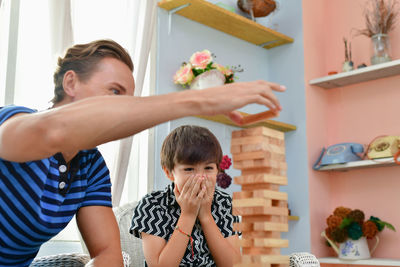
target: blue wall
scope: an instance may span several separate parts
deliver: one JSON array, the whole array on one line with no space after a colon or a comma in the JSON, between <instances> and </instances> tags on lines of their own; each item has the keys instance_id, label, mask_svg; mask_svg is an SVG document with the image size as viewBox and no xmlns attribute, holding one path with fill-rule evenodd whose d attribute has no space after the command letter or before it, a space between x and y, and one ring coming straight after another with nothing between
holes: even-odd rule
<instances>
[{"instance_id":1,"label":"blue wall","mask_svg":"<svg viewBox=\"0 0 400 267\"><path fill-rule=\"evenodd\" d=\"M258 23L274 29L295 39L294 43L267 50L237 38L177 15L173 15L171 34L168 36L168 18L167 11L159 8L158 13L157 48L157 69L156 94L163 94L177 91L182 89L173 84L172 77L183 61L187 61L194 52L206 49L217 55L216 62L229 66L241 64L245 71L237 74L239 81L248 81L262 79L283 84L288 88L286 93L279 93L278 96L284 108L278 120L284 122L296 125L299 129L285 134L289 186L280 187L282 191L287 191L289 195L289 207L294 215L300 215L300 221L290 222L288 233L284 233L282 237L290 240L290 247L282 250L282 254L288 254L292 252L310 251L309 206L307 155L306 145L304 67L302 25L302 2L297 0L281 0L277 11L268 17L256 19ZM155 130L155 177L154 190L163 189L169 182L162 172L159 162L159 155L162 142L168 133L173 129L183 124L195 124L207 127L215 134L220 141L225 155L230 153L230 141L231 131L239 128L224 125L196 118L188 117L157 126ZM253 113L264 111L264 107L253 105L241 109L246 112ZM230 193L241 190L239 186L233 184L226 191ZM241 173L231 168L228 172L232 177ZM232 0L220 1L235 6L236 1ZM219 1L209 1L214 3Z\"/></svg>"}]
</instances>

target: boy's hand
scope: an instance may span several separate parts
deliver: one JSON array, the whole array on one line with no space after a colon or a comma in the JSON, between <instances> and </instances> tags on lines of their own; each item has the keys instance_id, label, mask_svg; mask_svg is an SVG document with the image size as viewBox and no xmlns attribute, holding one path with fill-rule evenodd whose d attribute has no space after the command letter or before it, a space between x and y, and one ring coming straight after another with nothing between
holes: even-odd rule
<instances>
[{"instance_id":1,"label":"boy's hand","mask_svg":"<svg viewBox=\"0 0 400 267\"><path fill-rule=\"evenodd\" d=\"M181 214L185 214L185 215L197 217L199 210L201 202L206 192L206 188L201 186L202 182L204 178L192 176L185 182L180 192L175 184L174 192L178 203L181 209Z\"/></svg>"},{"instance_id":2,"label":"boy's hand","mask_svg":"<svg viewBox=\"0 0 400 267\"><path fill-rule=\"evenodd\" d=\"M211 207L214 196L215 188L215 183L212 179L205 175L205 179L203 181L203 185L206 189L205 195L201 201L200 207L198 215L199 220L202 221L202 220L212 218L211 211Z\"/></svg>"}]
</instances>

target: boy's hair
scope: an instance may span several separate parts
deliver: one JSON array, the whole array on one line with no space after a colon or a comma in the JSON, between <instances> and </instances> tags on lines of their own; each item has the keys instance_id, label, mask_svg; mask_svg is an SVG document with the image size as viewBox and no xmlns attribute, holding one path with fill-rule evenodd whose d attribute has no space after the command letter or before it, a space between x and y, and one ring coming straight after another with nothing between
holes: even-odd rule
<instances>
[{"instance_id":1,"label":"boy's hair","mask_svg":"<svg viewBox=\"0 0 400 267\"><path fill-rule=\"evenodd\" d=\"M54 98L50 101L55 104L63 100L65 94L63 86L63 82L64 76L67 71L72 70L77 74L80 80L84 81L88 80L95 70L99 61L105 58L109 57L117 59L126 64L133 73L133 62L128 52L119 44L112 40L98 40L85 44L78 44L73 46L66 51L64 58L58 57L57 68L53 76L55 85L54 94Z\"/></svg>"},{"instance_id":2,"label":"boy's hair","mask_svg":"<svg viewBox=\"0 0 400 267\"><path fill-rule=\"evenodd\" d=\"M161 165L169 171L172 171L176 163L183 164L193 164L205 162L209 162L216 163L218 170L220 170L219 165L222 159L222 150L220 144L215 136L207 129L203 127L190 125L184 125L173 130L166 138L163 143L161 151Z\"/></svg>"}]
</instances>

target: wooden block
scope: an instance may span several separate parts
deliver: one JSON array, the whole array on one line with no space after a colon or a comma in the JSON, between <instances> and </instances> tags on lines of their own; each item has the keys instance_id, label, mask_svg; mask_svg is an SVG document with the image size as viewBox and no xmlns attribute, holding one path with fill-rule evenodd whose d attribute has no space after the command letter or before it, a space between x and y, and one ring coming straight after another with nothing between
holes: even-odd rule
<instances>
[{"instance_id":1,"label":"wooden block","mask_svg":"<svg viewBox=\"0 0 400 267\"><path fill-rule=\"evenodd\" d=\"M280 235L278 236L275 235L276 232L266 231L255 231L251 230L253 231L242 231L241 234L242 238L245 239L265 238L280 238Z\"/></svg>"},{"instance_id":2,"label":"wooden block","mask_svg":"<svg viewBox=\"0 0 400 267\"><path fill-rule=\"evenodd\" d=\"M237 207L233 206L233 214L236 215L240 215L244 216L249 215L275 215L288 216L288 209L283 208L279 207Z\"/></svg>"},{"instance_id":3,"label":"wooden block","mask_svg":"<svg viewBox=\"0 0 400 267\"><path fill-rule=\"evenodd\" d=\"M270 248L268 247L277 248L284 248L289 246L289 241L284 239L265 238L257 238L253 240L253 243L256 248L257 247Z\"/></svg>"},{"instance_id":4,"label":"wooden block","mask_svg":"<svg viewBox=\"0 0 400 267\"><path fill-rule=\"evenodd\" d=\"M272 248L284 248L289 246L289 241L287 240L276 238L243 238L239 240L240 247L245 248L256 248L256 250L252 250L253 253L257 253L253 251L264 251L259 249L263 248L268 249L268 253L279 253L279 251L273 251L269 249Z\"/></svg>"},{"instance_id":5,"label":"wooden block","mask_svg":"<svg viewBox=\"0 0 400 267\"><path fill-rule=\"evenodd\" d=\"M253 127L255 128L251 128L235 131L232 132L232 138L242 137L251 136L267 136L276 138L284 140L284 132L278 131L270 128L264 127Z\"/></svg>"},{"instance_id":6,"label":"wooden block","mask_svg":"<svg viewBox=\"0 0 400 267\"><path fill-rule=\"evenodd\" d=\"M268 159L252 159L248 160L245 160L233 162L233 168L243 170L243 169L262 168L266 168L268 167L282 170L286 170L287 166L286 162L282 161L275 161Z\"/></svg>"},{"instance_id":7,"label":"wooden block","mask_svg":"<svg viewBox=\"0 0 400 267\"><path fill-rule=\"evenodd\" d=\"M288 232L288 224L286 223L265 222L264 222L255 222L255 223L251 225L253 230L256 231L271 231L284 232Z\"/></svg>"},{"instance_id":8,"label":"wooden block","mask_svg":"<svg viewBox=\"0 0 400 267\"><path fill-rule=\"evenodd\" d=\"M260 150L264 150L268 151L268 148L273 149L278 151L272 151L274 152L281 151L279 152L284 153L285 149L285 145L284 140L277 139L275 138L264 136L248 136L246 137L232 138L231 141L231 146L242 145L240 146L254 145L258 145L253 147L254 151ZM250 150L245 151L249 153Z\"/></svg>"},{"instance_id":9,"label":"wooden block","mask_svg":"<svg viewBox=\"0 0 400 267\"><path fill-rule=\"evenodd\" d=\"M261 198L246 198L244 199L233 199L232 203L233 207L241 208L250 207L271 207L272 205L272 201L271 199Z\"/></svg>"},{"instance_id":10,"label":"wooden block","mask_svg":"<svg viewBox=\"0 0 400 267\"><path fill-rule=\"evenodd\" d=\"M279 185L273 184L263 183L257 184L253 183L255 184L246 184L242 185L242 190L245 191L253 191L258 189L273 190L278 191L279 189Z\"/></svg>"},{"instance_id":11,"label":"wooden block","mask_svg":"<svg viewBox=\"0 0 400 267\"><path fill-rule=\"evenodd\" d=\"M261 256L261 262L265 263L278 264L288 264L290 263L290 259L289 256L285 255L264 255L266 256Z\"/></svg>"},{"instance_id":12,"label":"wooden block","mask_svg":"<svg viewBox=\"0 0 400 267\"><path fill-rule=\"evenodd\" d=\"M237 184L241 185L254 184L268 183L280 185L287 185L287 177L261 173L262 174L251 174L245 175L243 174L247 172L242 172L242 176L240 176L234 177L234 183Z\"/></svg>"},{"instance_id":13,"label":"wooden block","mask_svg":"<svg viewBox=\"0 0 400 267\"><path fill-rule=\"evenodd\" d=\"M271 190L255 190L253 191L252 192L252 197L257 198L263 198L275 200L282 200L287 201L288 199L288 195L286 192L282 192Z\"/></svg>"},{"instance_id":14,"label":"wooden block","mask_svg":"<svg viewBox=\"0 0 400 267\"><path fill-rule=\"evenodd\" d=\"M231 149L231 154L235 154L242 153L242 148L241 150L242 146L240 145L233 145L235 146L231 146L230 151Z\"/></svg>"},{"instance_id":15,"label":"wooden block","mask_svg":"<svg viewBox=\"0 0 400 267\"><path fill-rule=\"evenodd\" d=\"M246 216L242 216L241 221L245 223L265 222L288 223L288 215L244 215Z\"/></svg>"},{"instance_id":16,"label":"wooden block","mask_svg":"<svg viewBox=\"0 0 400 267\"><path fill-rule=\"evenodd\" d=\"M258 122L270 119L278 116L279 114L279 112L271 111L273 110L269 110L267 111L258 113L244 116L241 120L240 123L240 125L250 125L255 123Z\"/></svg>"},{"instance_id":17,"label":"wooden block","mask_svg":"<svg viewBox=\"0 0 400 267\"><path fill-rule=\"evenodd\" d=\"M261 255L280 255L280 248L272 248L254 247L242 247L242 252L243 256L246 255L256 255L260 256Z\"/></svg>"},{"instance_id":18,"label":"wooden block","mask_svg":"<svg viewBox=\"0 0 400 267\"><path fill-rule=\"evenodd\" d=\"M241 222L237 223L233 223L233 230L236 231L242 232L246 231L251 232L253 231L253 223L246 223Z\"/></svg>"},{"instance_id":19,"label":"wooden block","mask_svg":"<svg viewBox=\"0 0 400 267\"><path fill-rule=\"evenodd\" d=\"M235 267L275 267L270 264L264 263L238 263L233 265Z\"/></svg>"},{"instance_id":20,"label":"wooden block","mask_svg":"<svg viewBox=\"0 0 400 267\"><path fill-rule=\"evenodd\" d=\"M236 192L233 192L233 200L238 199L242 199L249 198L253 197L253 191L240 191Z\"/></svg>"},{"instance_id":21,"label":"wooden block","mask_svg":"<svg viewBox=\"0 0 400 267\"><path fill-rule=\"evenodd\" d=\"M242 258L242 262L255 263L260 262L260 263L279 264L285 264L289 265L290 261L290 260L289 256L285 255L243 255Z\"/></svg>"},{"instance_id":22,"label":"wooden block","mask_svg":"<svg viewBox=\"0 0 400 267\"><path fill-rule=\"evenodd\" d=\"M278 161L285 161L285 154L281 153L277 153L269 151L264 151L260 150L262 151L241 152L237 153L232 153L232 159L235 163L235 161L239 161L253 159L268 159Z\"/></svg>"},{"instance_id":23,"label":"wooden block","mask_svg":"<svg viewBox=\"0 0 400 267\"><path fill-rule=\"evenodd\" d=\"M248 152L267 151L279 154L285 154L285 146L283 145L278 145L269 143L269 139L264 137L264 140L257 139L253 139L256 137L249 137L250 139L249 140L245 139L246 140L237 139L240 140L234 143L231 143L231 153L241 153ZM251 141L253 143L245 143Z\"/></svg>"},{"instance_id":24,"label":"wooden block","mask_svg":"<svg viewBox=\"0 0 400 267\"><path fill-rule=\"evenodd\" d=\"M273 190L254 190L252 191L245 191L233 192L233 200L238 199L257 198L261 198L275 200L282 200L287 201L288 197L287 193L285 192L281 192ZM274 205L273 203L273 206L277 206L276 204Z\"/></svg>"},{"instance_id":25,"label":"wooden block","mask_svg":"<svg viewBox=\"0 0 400 267\"><path fill-rule=\"evenodd\" d=\"M231 143L232 146L237 145L245 145L258 144L262 145L263 144L269 144L269 140L268 137L262 136L247 136L249 137L232 138Z\"/></svg>"},{"instance_id":26,"label":"wooden block","mask_svg":"<svg viewBox=\"0 0 400 267\"><path fill-rule=\"evenodd\" d=\"M260 238L281 238L281 236L280 232L262 231L242 231L242 237L245 238L249 239Z\"/></svg>"}]
</instances>

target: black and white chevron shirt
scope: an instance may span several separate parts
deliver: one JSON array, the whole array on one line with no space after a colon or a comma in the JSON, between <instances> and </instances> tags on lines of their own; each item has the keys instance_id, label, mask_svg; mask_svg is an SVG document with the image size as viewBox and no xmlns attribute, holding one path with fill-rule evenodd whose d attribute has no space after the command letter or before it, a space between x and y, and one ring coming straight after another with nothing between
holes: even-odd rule
<instances>
[{"instance_id":1,"label":"black and white chevron shirt","mask_svg":"<svg viewBox=\"0 0 400 267\"><path fill-rule=\"evenodd\" d=\"M176 200L173 190L175 184L171 183L163 191L156 191L146 195L138 204L134 211L130 233L136 237L141 238L141 232L161 237L168 241L173 233L181 212L180 208ZM216 189L214 195L213 203L211 208L213 217L223 236L228 237L238 233L233 231L233 222L239 222L238 217L232 215L232 199L228 194ZM200 222L197 219L191 234L194 242L194 259L192 259L191 248L189 242L180 266L216 266L206 241L205 236L201 228Z\"/></svg>"}]
</instances>

